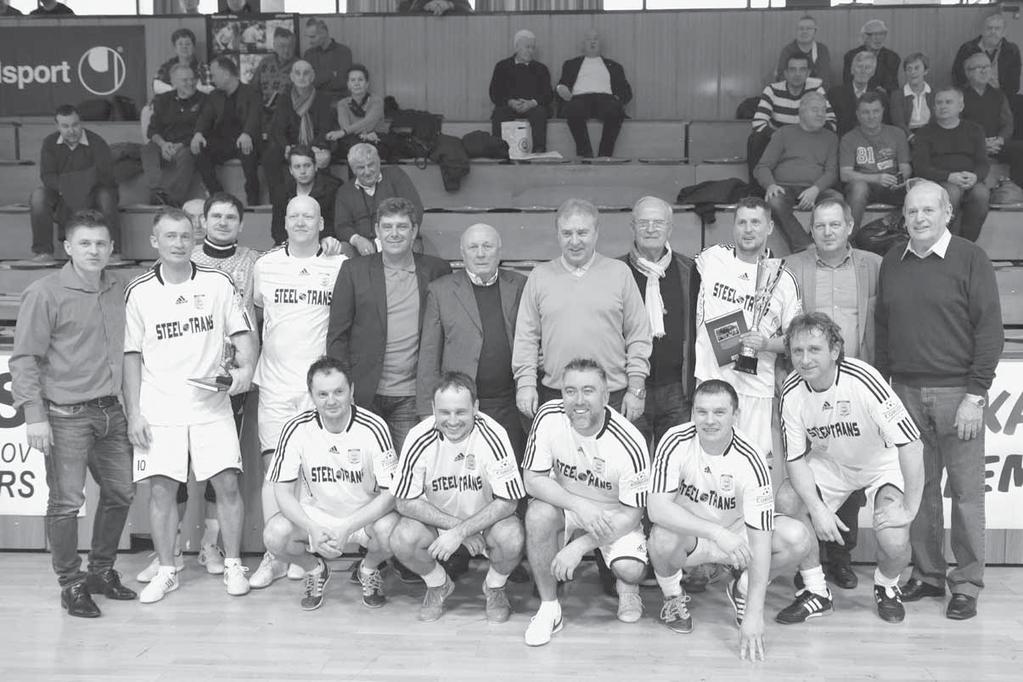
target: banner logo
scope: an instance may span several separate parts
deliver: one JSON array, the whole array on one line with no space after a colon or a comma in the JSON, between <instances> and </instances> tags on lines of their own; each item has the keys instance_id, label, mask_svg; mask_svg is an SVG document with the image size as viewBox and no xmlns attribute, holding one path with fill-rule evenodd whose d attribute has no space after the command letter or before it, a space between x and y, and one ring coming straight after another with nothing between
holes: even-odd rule
<instances>
[{"instance_id":1,"label":"banner logo","mask_svg":"<svg viewBox=\"0 0 1023 682\"><path fill-rule=\"evenodd\" d=\"M86 51L79 60L78 67L78 74L81 85L92 94L99 96L106 96L118 91L124 83L127 71L125 62L120 53L124 48L116 49L104 46L95 46Z\"/></svg>"}]
</instances>

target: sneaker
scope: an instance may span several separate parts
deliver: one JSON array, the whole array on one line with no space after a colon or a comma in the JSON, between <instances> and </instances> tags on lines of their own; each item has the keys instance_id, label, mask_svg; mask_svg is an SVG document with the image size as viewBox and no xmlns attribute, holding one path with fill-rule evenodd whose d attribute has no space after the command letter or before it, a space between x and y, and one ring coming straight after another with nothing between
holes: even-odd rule
<instances>
[{"instance_id":1,"label":"sneaker","mask_svg":"<svg viewBox=\"0 0 1023 682\"><path fill-rule=\"evenodd\" d=\"M726 590L726 594L733 607L735 614L735 621L737 626L741 626L744 615L746 603L746 595L742 594L739 588L738 579L736 578L731 581Z\"/></svg>"},{"instance_id":2,"label":"sneaker","mask_svg":"<svg viewBox=\"0 0 1023 682\"><path fill-rule=\"evenodd\" d=\"M287 571L287 579L295 581L302 580L306 574L306 570L296 564L289 564Z\"/></svg>"},{"instance_id":3,"label":"sneaker","mask_svg":"<svg viewBox=\"0 0 1023 682\"><path fill-rule=\"evenodd\" d=\"M890 623L898 623L903 621L905 617L905 610L902 600L901 592L898 586L891 588L886 588L876 584L874 586L874 596L879 617L883 620Z\"/></svg>"},{"instance_id":4,"label":"sneaker","mask_svg":"<svg viewBox=\"0 0 1023 682\"><path fill-rule=\"evenodd\" d=\"M820 596L804 588L798 592L793 603L778 613L775 620L781 624L791 624L802 623L808 619L833 613L833 605L830 590L827 596Z\"/></svg>"},{"instance_id":5,"label":"sneaker","mask_svg":"<svg viewBox=\"0 0 1023 682\"><path fill-rule=\"evenodd\" d=\"M361 559L354 564L349 577L349 582L356 585L361 584L360 575L360 571L362 563ZM377 570L382 572L386 569L388 565L386 561L384 561L377 565Z\"/></svg>"},{"instance_id":6,"label":"sneaker","mask_svg":"<svg viewBox=\"0 0 1023 682\"><path fill-rule=\"evenodd\" d=\"M159 570L153 578L139 594L139 601L142 603L154 603L163 599L166 594L179 588L179 581L177 571L169 571Z\"/></svg>"},{"instance_id":7,"label":"sneaker","mask_svg":"<svg viewBox=\"0 0 1023 682\"><path fill-rule=\"evenodd\" d=\"M286 564L282 561L278 560L269 552L265 552L260 564L249 580L250 587L254 589L262 589L267 587L277 580L285 576L288 570Z\"/></svg>"},{"instance_id":8,"label":"sneaker","mask_svg":"<svg viewBox=\"0 0 1023 682\"><path fill-rule=\"evenodd\" d=\"M667 627L674 632L681 634L688 634L692 632L693 628L692 618L687 608L687 604L690 600L689 594L684 593L665 599L660 613L659 620Z\"/></svg>"},{"instance_id":9,"label":"sneaker","mask_svg":"<svg viewBox=\"0 0 1023 682\"><path fill-rule=\"evenodd\" d=\"M362 601L365 606L371 608L379 608L383 606L386 601L386 597L383 591L383 577L380 570L374 570L368 575L363 574L360 570L359 578L362 588L363 597Z\"/></svg>"},{"instance_id":10,"label":"sneaker","mask_svg":"<svg viewBox=\"0 0 1023 682\"><path fill-rule=\"evenodd\" d=\"M155 553L151 553L152 560L144 569L137 574L136 578L137 582L144 583L148 583L156 576L160 568L159 556ZM179 550L174 557L174 566L177 571L182 571L184 568L183 554Z\"/></svg>"},{"instance_id":11,"label":"sneaker","mask_svg":"<svg viewBox=\"0 0 1023 682\"><path fill-rule=\"evenodd\" d=\"M206 568L207 573L214 575L222 575L225 571L224 558L224 554L220 547L214 544L203 544L198 555L198 563Z\"/></svg>"},{"instance_id":12,"label":"sneaker","mask_svg":"<svg viewBox=\"0 0 1023 682\"><path fill-rule=\"evenodd\" d=\"M563 628L563 619L560 612L556 621L550 616L542 614L538 611L530 620L530 622L525 632L525 642L527 646L543 646L550 642L552 636Z\"/></svg>"},{"instance_id":13,"label":"sneaker","mask_svg":"<svg viewBox=\"0 0 1023 682\"><path fill-rule=\"evenodd\" d=\"M511 608L504 587L496 588L490 588L484 582L483 589L483 593L486 599L485 612L489 623L503 623L509 620L511 612Z\"/></svg>"},{"instance_id":14,"label":"sneaker","mask_svg":"<svg viewBox=\"0 0 1023 682\"><path fill-rule=\"evenodd\" d=\"M234 596L242 596L246 594L250 591L251 587L250 583L246 575L249 569L239 563L226 568L223 573L223 581L229 595Z\"/></svg>"},{"instance_id":15,"label":"sneaker","mask_svg":"<svg viewBox=\"0 0 1023 682\"><path fill-rule=\"evenodd\" d=\"M324 599L324 589L330 578L330 569L323 560L318 558L319 572L306 572L305 579L304 594L300 604L303 610L314 610L322 606Z\"/></svg>"},{"instance_id":16,"label":"sneaker","mask_svg":"<svg viewBox=\"0 0 1023 682\"><path fill-rule=\"evenodd\" d=\"M638 592L625 592L618 595L618 602L617 617L619 621L626 623L635 623L641 618L643 611L643 606L641 598Z\"/></svg>"},{"instance_id":17,"label":"sneaker","mask_svg":"<svg viewBox=\"0 0 1023 682\"><path fill-rule=\"evenodd\" d=\"M419 612L419 620L423 622L433 622L439 619L443 612L443 605L448 596L450 596L454 590L455 584L447 575L445 582L442 586L436 587L427 587L425 596Z\"/></svg>"}]
</instances>

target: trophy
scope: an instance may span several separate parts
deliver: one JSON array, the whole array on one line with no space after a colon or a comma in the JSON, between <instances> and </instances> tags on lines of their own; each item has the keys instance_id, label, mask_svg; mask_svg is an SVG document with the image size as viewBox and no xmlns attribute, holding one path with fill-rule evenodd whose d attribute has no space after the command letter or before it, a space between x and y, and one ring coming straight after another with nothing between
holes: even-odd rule
<instances>
[{"instance_id":1,"label":"trophy","mask_svg":"<svg viewBox=\"0 0 1023 682\"><path fill-rule=\"evenodd\" d=\"M751 331L759 330L761 323L769 308L773 294L781 278L783 261L777 258L762 258L758 261L756 275L756 287L753 299L753 303ZM743 344L734 366L735 371L756 375L758 364L757 350Z\"/></svg>"}]
</instances>

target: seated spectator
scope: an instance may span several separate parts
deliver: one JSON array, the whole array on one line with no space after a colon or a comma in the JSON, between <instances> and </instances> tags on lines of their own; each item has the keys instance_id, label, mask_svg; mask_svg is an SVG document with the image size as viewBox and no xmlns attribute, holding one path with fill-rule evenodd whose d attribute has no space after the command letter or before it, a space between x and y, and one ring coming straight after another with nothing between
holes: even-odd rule
<instances>
[{"instance_id":1,"label":"seated spectator","mask_svg":"<svg viewBox=\"0 0 1023 682\"><path fill-rule=\"evenodd\" d=\"M360 64L354 64L348 69L347 86L350 94L336 104L338 129L327 133L326 140L335 142L333 158L346 159L349 148L360 142L379 143L379 135L387 132L388 125L384 118L384 104L382 98L370 93L369 86L370 79L367 67Z\"/></svg>"},{"instance_id":2,"label":"seated spectator","mask_svg":"<svg viewBox=\"0 0 1023 682\"><path fill-rule=\"evenodd\" d=\"M797 125L785 126L773 135L754 171L754 178L766 189L765 200L772 209L774 221L779 227L792 252L802 251L811 241L807 232L793 213L794 207L804 210L810 210L819 198L830 196L841 197L832 188L837 182L838 138L834 132L825 128L827 105L825 97L817 92L806 93L800 102L798 111L799 121Z\"/></svg>"},{"instance_id":3,"label":"seated spectator","mask_svg":"<svg viewBox=\"0 0 1023 682\"><path fill-rule=\"evenodd\" d=\"M796 37L792 42L783 47L780 53L774 79L776 81L784 80L789 57L799 55L806 56L809 64L809 75L821 80L823 85L826 89L832 81L830 54L826 45L815 40L818 28L815 18L809 15L803 15L797 23Z\"/></svg>"},{"instance_id":4,"label":"seated spectator","mask_svg":"<svg viewBox=\"0 0 1023 682\"><path fill-rule=\"evenodd\" d=\"M852 78L852 60L859 52L868 51L874 53L877 58L877 68L874 76L869 83L871 88L879 86L890 94L898 91L898 73L901 60L898 54L884 46L888 33L887 25L881 20L873 19L866 22L860 31L864 44L845 53L843 64L843 82L850 82Z\"/></svg>"},{"instance_id":5,"label":"seated spectator","mask_svg":"<svg viewBox=\"0 0 1023 682\"><path fill-rule=\"evenodd\" d=\"M199 0L178 0L179 13L187 15L199 15Z\"/></svg>"},{"instance_id":6,"label":"seated spectator","mask_svg":"<svg viewBox=\"0 0 1023 682\"><path fill-rule=\"evenodd\" d=\"M441 16L449 14L455 14L472 13L473 9L468 0L401 0L397 8L398 13L429 13L435 16Z\"/></svg>"},{"instance_id":7,"label":"seated spectator","mask_svg":"<svg viewBox=\"0 0 1023 682\"><path fill-rule=\"evenodd\" d=\"M176 90L155 96L147 134L149 141L142 149L141 156L146 181L149 188L151 204L180 207L188 197L195 170L195 159L190 148L191 139L195 132L201 108L206 96L196 90L196 76L188 65L176 64L171 69L171 80Z\"/></svg>"},{"instance_id":8,"label":"seated spectator","mask_svg":"<svg viewBox=\"0 0 1023 682\"><path fill-rule=\"evenodd\" d=\"M30 12L30 15L41 16L50 16L75 15L75 12L67 6L55 0L39 0L39 6L34 10Z\"/></svg>"},{"instance_id":9,"label":"seated spectator","mask_svg":"<svg viewBox=\"0 0 1023 682\"><path fill-rule=\"evenodd\" d=\"M962 44L957 52L952 69L953 83L958 87L965 89L969 80L965 67L966 59L975 53L982 52L988 56L992 66L989 85L1002 91L1011 102L1019 92L1021 69L1021 54L1018 46L1004 37L1005 27L1005 17L999 13L988 16L984 21L982 33L976 38Z\"/></svg>"},{"instance_id":10,"label":"seated spectator","mask_svg":"<svg viewBox=\"0 0 1023 682\"><path fill-rule=\"evenodd\" d=\"M273 51L260 61L253 73L250 84L261 93L263 104L263 125L265 131L269 128L277 98L287 90L290 84L291 69L296 60L294 32L280 26L273 31Z\"/></svg>"},{"instance_id":11,"label":"seated spectator","mask_svg":"<svg viewBox=\"0 0 1023 682\"><path fill-rule=\"evenodd\" d=\"M8 0L0 0L0 17L4 17L23 16L23 13L19 10L9 5Z\"/></svg>"},{"instance_id":12,"label":"seated spectator","mask_svg":"<svg viewBox=\"0 0 1023 682\"><path fill-rule=\"evenodd\" d=\"M533 152L541 153L546 151L546 127L549 114L548 108L552 100L550 75L546 65L534 60L536 45L535 35L529 30L520 30L515 34L513 42L515 52L512 56L497 62L494 68L489 88L490 99L495 106L492 116L492 135L501 137L501 123L524 118L529 121L532 133Z\"/></svg>"},{"instance_id":13,"label":"seated spectator","mask_svg":"<svg viewBox=\"0 0 1023 682\"><path fill-rule=\"evenodd\" d=\"M176 64L184 64L191 68L197 79L198 89L206 93L211 92L213 88L209 67L198 58L195 53L196 39L195 35L190 29L182 28L172 32L171 41L175 51L175 56L162 64L155 75L152 85L154 94L160 94L173 91L175 89L171 82L170 73L172 67Z\"/></svg>"},{"instance_id":14,"label":"seated spectator","mask_svg":"<svg viewBox=\"0 0 1023 682\"><path fill-rule=\"evenodd\" d=\"M602 120L602 134L598 149L599 157L611 157L623 122L626 117L624 108L632 98L632 91L620 64L601 55L601 40L597 31L590 29L585 35L583 42L583 55L565 61L556 91L559 97L565 102L560 109L566 119L575 143L577 155L584 158L592 158L593 152L586 124L588 117Z\"/></svg>"},{"instance_id":15,"label":"seated spectator","mask_svg":"<svg viewBox=\"0 0 1023 682\"><path fill-rule=\"evenodd\" d=\"M906 135L900 128L884 124L884 96L882 91L868 91L860 97L856 112L858 125L841 138L839 148L839 172L853 220L852 228L854 232L861 227L864 212L868 203L879 202L901 206L905 196L905 183L911 174L910 153Z\"/></svg>"},{"instance_id":16,"label":"seated spectator","mask_svg":"<svg viewBox=\"0 0 1023 682\"><path fill-rule=\"evenodd\" d=\"M317 91L324 95L331 105L347 95L346 78L353 61L351 49L330 37L326 22L321 19L309 18L306 22L305 37L309 46L303 55L304 59L311 64L316 74L315 87Z\"/></svg>"},{"instance_id":17,"label":"seated spectator","mask_svg":"<svg viewBox=\"0 0 1023 682\"><path fill-rule=\"evenodd\" d=\"M986 148L988 156L1008 163L1010 167L1010 179L1018 185L1023 182L1023 142L1011 140L1014 128L1014 118L1007 98L1001 90L990 85L991 63L985 52L977 52L966 59L964 64L968 81L967 85L963 91L964 100L963 119L979 124L984 129ZM981 177L980 182L984 182L985 178Z\"/></svg>"},{"instance_id":18,"label":"seated spectator","mask_svg":"<svg viewBox=\"0 0 1023 682\"><path fill-rule=\"evenodd\" d=\"M296 196L310 196L316 200L319 205L325 234L330 235L333 231L336 194L342 182L325 170L318 170L316 163L316 155L312 148L306 145L299 144L291 147L287 155L289 172L287 178L282 179L283 189L272 201L273 205L271 232L275 244L282 244L287 238L285 227L285 217L288 202ZM348 244L344 244L341 251L347 255L352 255L352 250Z\"/></svg>"},{"instance_id":19,"label":"seated spectator","mask_svg":"<svg viewBox=\"0 0 1023 682\"><path fill-rule=\"evenodd\" d=\"M857 107L861 96L867 92L879 92L885 94L884 90L879 87L870 87L869 82L875 73L877 64L876 55L868 50L855 54L852 65L853 80L835 86L828 91L827 98L834 110L838 136L842 136L857 126ZM885 101L884 109L888 109Z\"/></svg>"},{"instance_id":20,"label":"seated spectator","mask_svg":"<svg viewBox=\"0 0 1023 682\"><path fill-rule=\"evenodd\" d=\"M893 125L901 127L911 141L916 130L930 122L934 106L934 97L931 86L925 80L929 70L929 59L922 53L916 52L908 55L903 65L906 77L906 82L901 91L901 95L897 92L891 98L891 106L890 119Z\"/></svg>"},{"instance_id":21,"label":"seated spectator","mask_svg":"<svg viewBox=\"0 0 1023 682\"><path fill-rule=\"evenodd\" d=\"M955 88L942 88L935 93L935 105L932 120L929 124L917 130L912 151L912 165L916 176L938 183L947 190L954 213L954 218L948 228L953 234L975 242L986 218L989 206L989 191L984 182L990 169L984 130L979 124L960 118L964 108L963 92Z\"/></svg>"},{"instance_id":22,"label":"seated spectator","mask_svg":"<svg viewBox=\"0 0 1023 682\"><path fill-rule=\"evenodd\" d=\"M208 192L212 194L223 190L215 171L217 165L235 157L241 161L245 179L246 202L249 207L260 204L258 169L258 143L261 138L261 99L257 90L240 82L238 68L230 57L222 55L214 59L211 68L211 77L216 88L205 100L190 144L192 153L197 156L196 165Z\"/></svg>"},{"instance_id":23,"label":"seated spectator","mask_svg":"<svg viewBox=\"0 0 1023 682\"><path fill-rule=\"evenodd\" d=\"M64 227L75 212L84 209L96 209L103 213L113 244L111 263L121 263L119 255L121 246L118 207L118 188L114 178L110 150L105 140L98 134L83 128L78 110L73 105L61 105L54 111L57 131L46 137L42 143L40 159L40 175L43 186L33 191L30 198L30 215L33 240L32 244L33 262L41 264L54 263L53 225L57 222L60 242L64 240Z\"/></svg>"},{"instance_id":24,"label":"seated spectator","mask_svg":"<svg viewBox=\"0 0 1023 682\"><path fill-rule=\"evenodd\" d=\"M387 198L404 198L416 208L412 220L414 224L421 225L423 209L422 200L408 175L398 166L381 167L380 159L377 149L368 143L358 143L348 151L348 164L356 180L344 185L338 190L335 205L334 236L343 243L350 244L359 255L369 255L378 251L378 245L374 243L377 218L377 206Z\"/></svg>"},{"instance_id":25,"label":"seated spectator","mask_svg":"<svg viewBox=\"0 0 1023 682\"><path fill-rule=\"evenodd\" d=\"M253 15L259 13L253 9L247 0L221 0L220 5L220 14L230 14L239 16Z\"/></svg>"}]
</instances>

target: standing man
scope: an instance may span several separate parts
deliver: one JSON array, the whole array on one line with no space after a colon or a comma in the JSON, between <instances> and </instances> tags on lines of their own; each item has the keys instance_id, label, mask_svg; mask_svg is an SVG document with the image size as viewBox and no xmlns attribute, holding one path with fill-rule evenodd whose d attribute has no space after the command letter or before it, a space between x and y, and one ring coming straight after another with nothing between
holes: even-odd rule
<instances>
[{"instance_id":1,"label":"standing man","mask_svg":"<svg viewBox=\"0 0 1023 682\"><path fill-rule=\"evenodd\" d=\"M156 95L153 102L153 112L147 132L149 142L143 146L141 156L146 180L150 193L150 203L156 205L169 205L180 207L189 196L195 169L195 156L191 153L190 145L206 95L196 89L196 75L190 66L179 63L170 68L170 79L174 90Z\"/></svg>"},{"instance_id":2,"label":"standing man","mask_svg":"<svg viewBox=\"0 0 1023 682\"><path fill-rule=\"evenodd\" d=\"M966 240L952 235L948 228L953 208L946 192L933 182L919 182L908 193L904 209L910 241L904 250L893 249L882 260L878 289L876 366L885 377L890 376L895 391L922 432L925 481L920 509L911 529L913 575L902 589L903 602L944 596L946 580L953 595L945 612L948 618L960 620L975 617L977 598L982 587L985 555L985 508L984 407L1004 343L998 290L993 268L985 251ZM952 550L958 565L946 574L941 478L946 472L952 493Z\"/></svg>"},{"instance_id":3,"label":"standing man","mask_svg":"<svg viewBox=\"0 0 1023 682\"><path fill-rule=\"evenodd\" d=\"M888 33L888 28L883 20L873 19L866 22L861 30L863 44L846 52L843 62L843 82L848 82L852 80L852 64L855 57L858 53L866 51L872 52L877 57L877 66L875 74L870 80L869 84L871 88L878 86L882 88L890 95L898 90L898 77L901 60L898 54L884 46Z\"/></svg>"},{"instance_id":4,"label":"standing man","mask_svg":"<svg viewBox=\"0 0 1023 682\"><path fill-rule=\"evenodd\" d=\"M114 568L118 544L135 491L131 479L131 453L125 414L120 402L125 322L123 302L124 285L103 269L115 247L102 216L92 210L76 213L67 224L64 247L70 259L61 270L31 283L22 295L10 364L14 408L24 409L28 446L43 453L49 493L45 531L61 593L61 605L71 616L93 618L102 615L90 594L102 594L110 599L133 600L137 593L121 585L119 573ZM86 470L91 471L101 492L95 513L88 572L82 572L78 548L78 513L85 501Z\"/></svg>"},{"instance_id":5,"label":"standing man","mask_svg":"<svg viewBox=\"0 0 1023 682\"><path fill-rule=\"evenodd\" d=\"M568 362L582 353L593 358L606 374L609 403L630 421L638 420L644 412L651 345L650 321L630 268L617 259L610 259L595 252L599 215L595 206L586 200L569 199L559 207L556 217L556 235L563 255L533 269L527 280L519 310L512 359L512 368L517 384L516 401L519 412L532 419L542 403L557 399L562 391L563 371Z\"/></svg>"},{"instance_id":6,"label":"standing man","mask_svg":"<svg viewBox=\"0 0 1023 682\"><path fill-rule=\"evenodd\" d=\"M539 154L546 151L546 128L552 96L550 72L545 65L534 59L536 48L536 37L531 31L523 29L515 34L513 42L515 54L496 63L489 88L489 96L495 107L491 117L493 136L501 138L501 122L523 119L529 120L532 133L532 151Z\"/></svg>"},{"instance_id":7,"label":"standing man","mask_svg":"<svg viewBox=\"0 0 1023 682\"><path fill-rule=\"evenodd\" d=\"M291 82L290 80L291 68L296 60L295 37L291 30L278 26L273 33L273 51L265 56L259 63L253 73L250 83L262 95L263 109L263 129L268 128L278 97L286 94Z\"/></svg>"},{"instance_id":8,"label":"standing man","mask_svg":"<svg viewBox=\"0 0 1023 682\"><path fill-rule=\"evenodd\" d=\"M981 51L989 58L992 68L989 83L992 87L1002 90L1010 102L1017 124L1023 116L1023 111L1020 106L1021 54L1018 46L1004 37L1005 29L1005 16L999 13L990 15L985 19L981 35L962 44L957 52L952 69L953 83L960 88L965 88L968 80L965 65L966 58Z\"/></svg>"},{"instance_id":9,"label":"standing man","mask_svg":"<svg viewBox=\"0 0 1023 682\"><path fill-rule=\"evenodd\" d=\"M306 20L304 33L308 47L302 57L311 65L315 73L314 87L332 105L349 94L347 88L347 79L348 71L353 62L352 52L348 46L339 43L330 37L326 21L312 17Z\"/></svg>"}]
</instances>

